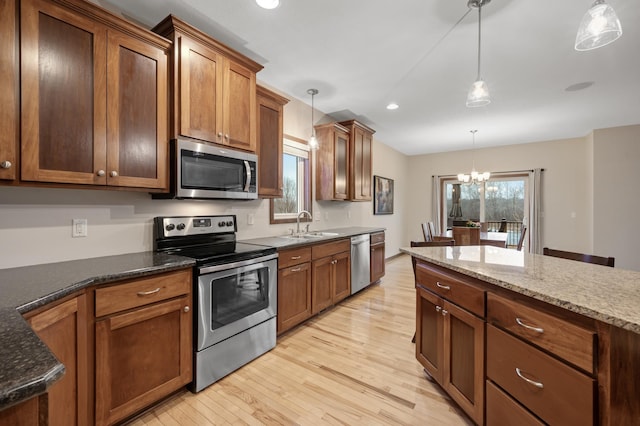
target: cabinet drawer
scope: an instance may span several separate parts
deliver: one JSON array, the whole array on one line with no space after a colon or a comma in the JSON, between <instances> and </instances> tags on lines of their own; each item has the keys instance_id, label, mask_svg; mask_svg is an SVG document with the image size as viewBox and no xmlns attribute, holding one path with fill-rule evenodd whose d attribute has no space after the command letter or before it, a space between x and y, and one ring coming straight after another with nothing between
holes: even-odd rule
<instances>
[{"instance_id":1,"label":"cabinet drawer","mask_svg":"<svg viewBox=\"0 0 640 426\"><path fill-rule=\"evenodd\" d=\"M438 295L456 304L481 317L485 316L485 291L482 289L460 280L456 278L433 270L421 263L417 263L415 271L416 283Z\"/></svg>"},{"instance_id":2,"label":"cabinet drawer","mask_svg":"<svg viewBox=\"0 0 640 426\"><path fill-rule=\"evenodd\" d=\"M350 251L351 244L350 239L345 239L337 241L319 244L312 246L312 258L316 259L328 256L347 251Z\"/></svg>"},{"instance_id":3,"label":"cabinet drawer","mask_svg":"<svg viewBox=\"0 0 640 426\"><path fill-rule=\"evenodd\" d=\"M545 313L523 304L494 294L490 293L487 296L487 315L488 321L552 353L593 375L594 369L594 354L596 343L596 333L555 316Z\"/></svg>"},{"instance_id":4,"label":"cabinet drawer","mask_svg":"<svg viewBox=\"0 0 640 426\"><path fill-rule=\"evenodd\" d=\"M562 424L589 425L594 423L594 411L595 383L593 379L520 340L488 324L487 329L487 377L494 382L548 424Z\"/></svg>"},{"instance_id":5,"label":"cabinet drawer","mask_svg":"<svg viewBox=\"0 0 640 426\"><path fill-rule=\"evenodd\" d=\"M385 232L376 232L378 233L374 233L370 234L370 243L371 245L385 241Z\"/></svg>"},{"instance_id":6,"label":"cabinet drawer","mask_svg":"<svg viewBox=\"0 0 640 426\"><path fill-rule=\"evenodd\" d=\"M510 425L527 426L541 426L545 424L543 423L509 396L502 391L490 381L486 381L486 426Z\"/></svg>"},{"instance_id":7,"label":"cabinet drawer","mask_svg":"<svg viewBox=\"0 0 640 426\"><path fill-rule=\"evenodd\" d=\"M299 248L279 251L278 262L278 268L285 268L290 266L307 262L311 261L311 247L302 247L304 248Z\"/></svg>"},{"instance_id":8,"label":"cabinet drawer","mask_svg":"<svg viewBox=\"0 0 640 426\"><path fill-rule=\"evenodd\" d=\"M185 294L189 294L191 290L192 276L192 270L188 269L139 279L108 287L95 289L95 315L98 317L168 299Z\"/></svg>"}]
</instances>

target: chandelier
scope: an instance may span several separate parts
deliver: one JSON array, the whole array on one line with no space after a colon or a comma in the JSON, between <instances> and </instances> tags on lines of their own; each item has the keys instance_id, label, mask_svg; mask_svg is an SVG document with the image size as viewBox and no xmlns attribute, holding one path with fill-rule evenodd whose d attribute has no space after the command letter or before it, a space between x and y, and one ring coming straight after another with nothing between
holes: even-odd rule
<instances>
[{"instance_id":1,"label":"chandelier","mask_svg":"<svg viewBox=\"0 0 640 426\"><path fill-rule=\"evenodd\" d=\"M470 174L457 174L458 182L471 185L481 183L489 179L491 175L490 176L490 172L486 172L480 173L475 170L474 152L475 150L475 135L478 130L470 130L472 137L472 169Z\"/></svg>"}]
</instances>

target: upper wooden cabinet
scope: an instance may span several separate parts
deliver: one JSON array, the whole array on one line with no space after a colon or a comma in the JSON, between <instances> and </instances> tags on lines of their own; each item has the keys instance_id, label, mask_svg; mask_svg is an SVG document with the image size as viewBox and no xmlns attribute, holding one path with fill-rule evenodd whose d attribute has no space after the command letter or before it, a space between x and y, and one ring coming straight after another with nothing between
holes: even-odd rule
<instances>
[{"instance_id":1,"label":"upper wooden cabinet","mask_svg":"<svg viewBox=\"0 0 640 426\"><path fill-rule=\"evenodd\" d=\"M319 145L316 156L316 200L347 200L349 196L349 189L348 185L350 169L349 162L349 130L340 124L336 123L330 123L328 124L316 126L316 135Z\"/></svg>"},{"instance_id":2,"label":"upper wooden cabinet","mask_svg":"<svg viewBox=\"0 0 640 426\"><path fill-rule=\"evenodd\" d=\"M238 53L173 15L169 15L152 30L174 41L172 64L173 98L171 104L171 137L186 136L249 151L256 152L256 74L263 66Z\"/></svg>"},{"instance_id":3,"label":"upper wooden cabinet","mask_svg":"<svg viewBox=\"0 0 640 426\"><path fill-rule=\"evenodd\" d=\"M372 201L372 147L374 130L354 120L339 123L348 128L350 133L349 146L350 171L349 180L349 199L352 201Z\"/></svg>"},{"instance_id":4,"label":"upper wooden cabinet","mask_svg":"<svg viewBox=\"0 0 640 426\"><path fill-rule=\"evenodd\" d=\"M167 186L167 85L167 56L170 45L166 40L116 17L89 3L77 1L61 1L23 0L21 4L21 78L22 110L21 179L28 181L123 186L164 190Z\"/></svg>"},{"instance_id":5,"label":"upper wooden cabinet","mask_svg":"<svg viewBox=\"0 0 640 426\"><path fill-rule=\"evenodd\" d=\"M0 108L0 180L14 180L17 176L17 172L18 120L18 49L17 42L18 14L15 0L0 0L0 104L3 108Z\"/></svg>"},{"instance_id":6,"label":"upper wooden cabinet","mask_svg":"<svg viewBox=\"0 0 640 426\"><path fill-rule=\"evenodd\" d=\"M259 185L258 194L260 198L280 198L283 194L283 107L289 100L261 86L257 86L257 113L256 111L258 133L257 146L258 159Z\"/></svg>"}]
</instances>

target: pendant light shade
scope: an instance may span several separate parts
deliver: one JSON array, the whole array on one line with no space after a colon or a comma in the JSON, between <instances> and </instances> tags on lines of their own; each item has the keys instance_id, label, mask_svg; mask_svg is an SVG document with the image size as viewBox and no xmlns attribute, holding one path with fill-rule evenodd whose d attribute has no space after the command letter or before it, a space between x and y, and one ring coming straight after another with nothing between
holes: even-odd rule
<instances>
[{"instance_id":1,"label":"pendant light shade","mask_svg":"<svg viewBox=\"0 0 640 426\"><path fill-rule=\"evenodd\" d=\"M318 139L317 141L314 123L314 96L319 93L317 89L307 89L307 93L311 95L311 135L308 141L308 145L311 150L317 150L319 146Z\"/></svg>"},{"instance_id":2,"label":"pendant light shade","mask_svg":"<svg viewBox=\"0 0 640 426\"><path fill-rule=\"evenodd\" d=\"M256 0L256 3L261 7L265 9L273 9L279 6L279 0Z\"/></svg>"},{"instance_id":3,"label":"pendant light shade","mask_svg":"<svg viewBox=\"0 0 640 426\"><path fill-rule=\"evenodd\" d=\"M483 5L488 4L491 0L469 0L468 5L470 7L474 7L478 9L478 59L477 76L476 80L472 85L468 93L466 103L466 107L479 107L487 105L491 102L491 100L488 87L486 83L481 77L481 10Z\"/></svg>"},{"instance_id":4,"label":"pendant light shade","mask_svg":"<svg viewBox=\"0 0 640 426\"><path fill-rule=\"evenodd\" d=\"M591 7L585 14L580 24L576 38L575 45L575 49L579 51L583 51L595 49L611 43L619 38L622 34L622 30L620 22L615 12L612 7L606 4L604 0L596 0Z\"/></svg>"}]
</instances>

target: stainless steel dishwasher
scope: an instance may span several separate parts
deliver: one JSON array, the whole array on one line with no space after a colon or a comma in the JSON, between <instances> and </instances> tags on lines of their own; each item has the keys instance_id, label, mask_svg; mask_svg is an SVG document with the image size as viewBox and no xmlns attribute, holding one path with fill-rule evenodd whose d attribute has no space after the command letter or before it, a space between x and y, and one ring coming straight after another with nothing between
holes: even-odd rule
<instances>
[{"instance_id":1,"label":"stainless steel dishwasher","mask_svg":"<svg viewBox=\"0 0 640 426\"><path fill-rule=\"evenodd\" d=\"M362 234L351 238L351 293L352 295L368 286L370 283L370 234Z\"/></svg>"}]
</instances>

